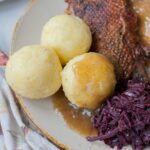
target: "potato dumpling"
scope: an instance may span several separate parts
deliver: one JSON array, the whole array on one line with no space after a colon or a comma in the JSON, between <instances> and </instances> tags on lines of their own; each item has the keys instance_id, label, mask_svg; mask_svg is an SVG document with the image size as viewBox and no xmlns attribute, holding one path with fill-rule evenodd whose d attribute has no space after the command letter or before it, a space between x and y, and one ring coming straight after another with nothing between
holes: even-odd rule
<instances>
[{"instance_id":1,"label":"potato dumpling","mask_svg":"<svg viewBox=\"0 0 150 150\"><path fill-rule=\"evenodd\" d=\"M79 107L84 108L94 109L98 107L103 101L113 93L116 84L116 80L113 65L109 62L107 58L100 54L91 52L91 53L82 54L81 56L78 56L74 58L67 64L62 72L62 83L65 94L69 101Z\"/></svg>"},{"instance_id":2,"label":"potato dumpling","mask_svg":"<svg viewBox=\"0 0 150 150\"><path fill-rule=\"evenodd\" d=\"M61 75L62 67L58 57L53 50L47 50L41 46L37 45L32 45L34 46L28 46L21 48L21 49L11 56L6 67L6 78L9 84L14 91L19 94L25 97L32 99L38 99L47 97L53 94L60 88L61 84Z\"/></svg>"},{"instance_id":3,"label":"potato dumpling","mask_svg":"<svg viewBox=\"0 0 150 150\"><path fill-rule=\"evenodd\" d=\"M81 19L74 16L64 15L59 15L50 19L48 23L44 26L42 33L41 41L43 46L44 45L47 48L51 48L55 49L60 59L62 64L64 65L71 59L76 56L84 53L88 51L89 50L91 45L92 39L91 33L89 28Z\"/></svg>"}]
</instances>

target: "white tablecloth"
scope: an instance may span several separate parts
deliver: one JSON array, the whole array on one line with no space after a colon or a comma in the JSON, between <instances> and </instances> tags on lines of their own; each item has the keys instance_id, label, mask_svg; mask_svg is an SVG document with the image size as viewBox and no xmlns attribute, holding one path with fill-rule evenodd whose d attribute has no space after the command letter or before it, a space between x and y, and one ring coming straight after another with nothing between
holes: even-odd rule
<instances>
[{"instance_id":1,"label":"white tablecloth","mask_svg":"<svg viewBox=\"0 0 150 150\"><path fill-rule=\"evenodd\" d=\"M18 19L23 12L26 5L28 1L29 0L6 0L2 2L0 2L0 48L8 54L9 49L11 41L13 30ZM0 136L0 150L4 150L4 145L3 136ZM1 130L0 132L1 134Z\"/></svg>"}]
</instances>

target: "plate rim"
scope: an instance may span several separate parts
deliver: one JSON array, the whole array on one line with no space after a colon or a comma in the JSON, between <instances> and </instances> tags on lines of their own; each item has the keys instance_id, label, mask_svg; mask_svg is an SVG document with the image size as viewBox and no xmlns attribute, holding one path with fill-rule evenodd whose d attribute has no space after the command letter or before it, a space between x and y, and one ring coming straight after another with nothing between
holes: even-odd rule
<instances>
[{"instance_id":1,"label":"plate rim","mask_svg":"<svg viewBox=\"0 0 150 150\"><path fill-rule=\"evenodd\" d=\"M62 144L48 133L45 129L41 128L40 126L29 111L28 110L24 104L23 101L22 97L18 95L13 91L15 95L17 101L21 108L23 112L34 125L42 134L45 137L53 144L60 149L69 150L71 149L66 146L67 145ZM14 48L14 43L16 39L16 34L25 16L28 12L34 5L37 1L38 0L29 0L29 3L28 1L23 12L20 16L14 28L11 41L9 52L9 56L11 56Z\"/></svg>"}]
</instances>

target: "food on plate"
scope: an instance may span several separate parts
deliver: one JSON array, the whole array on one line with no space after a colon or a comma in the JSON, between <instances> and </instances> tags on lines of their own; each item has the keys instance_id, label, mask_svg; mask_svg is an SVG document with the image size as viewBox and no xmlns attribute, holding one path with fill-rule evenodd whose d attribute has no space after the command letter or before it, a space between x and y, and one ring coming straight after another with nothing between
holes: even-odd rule
<instances>
[{"instance_id":1,"label":"food on plate","mask_svg":"<svg viewBox=\"0 0 150 150\"><path fill-rule=\"evenodd\" d=\"M84 1L70 0L66 0L68 3L67 14L74 15L80 17L89 26L92 33L93 41L91 49L92 51L95 50L100 53L104 55L114 64L116 71L116 76L120 83L127 79L136 77L141 80L141 78L145 81L130 81L128 84L127 90L123 92L117 91L116 90L117 96L114 96L103 103L103 105L97 110L93 120L93 126L97 129L98 133L98 137L89 137L88 140L90 141L94 141L98 140L103 141L108 145L110 145L113 149L116 145L120 149L124 146L131 144L134 150L140 149L141 150L144 148L142 147L150 146L150 106L150 82L148 82L149 68L149 64L145 67L147 60L150 56L149 38L150 34L149 29L149 23L150 25L149 16L148 3L150 4L149 0L132 0L133 4L127 0L117 0L113 1L107 0L88 0ZM140 26L138 26L138 18L136 13L132 7L137 7L134 9L139 11L138 13L140 20ZM140 34L138 33L138 29L140 29ZM120 89L124 88L122 84ZM142 41L140 38L142 34ZM143 39L144 45L142 42Z\"/></svg>"},{"instance_id":2,"label":"food on plate","mask_svg":"<svg viewBox=\"0 0 150 150\"><path fill-rule=\"evenodd\" d=\"M93 141L97 140L104 141L105 143L113 148L114 148L116 145L119 150L124 146L128 146L126 145L131 144L134 150L141 150L145 147L150 145L150 82L144 83L145 82L133 81L129 81L128 85L127 90L123 92L117 96L115 96L105 102L102 106L102 107L97 110L93 122L94 127L98 130L98 136L96 137L89 137L88 139L89 141Z\"/></svg>"},{"instance_id":3,"label":"food on plate","mask_svg":"<svg viewBox=\"0 0 150 150\"><path fill-rule=\"evenodd\" d=\"M62 64L65 65L69 60L78 55L82 54L86 52L90 49L92 40L91 33L89 27L79 18L74 16L64 15L59 15L50 19L48 23L44 26L42 33L42 39L41 37L42 45L49 49L53 48L56 52L58 55L60 59Z\"/></svg>"},{"instance_id":4,"label":"food on plate","mask_svg":"<svg viewBox=\"0 0 150 150\"><path fill-rule=\"evenodd\" d=\"M91 118L93 115L93 111L92 111L85 109L80 109L76 106L70 103L64 95L64 92L61 90L55 94L52 98L53 105L55 109L56 114L61 118L61 120L63 119L68 126L68 127L77 132L81 135L85 137L90 136L95 136L97 135L97 131L93 126L91 122Z\"/></svg>"},{"instance_id":5,"label":"food on plate","mask_svg":"<svg viewBox=\"0 0 150 150\"><path fill-rule=\"evenodd\" d=\"M149 10L150 4L150 0L133 0L133 6L138 15L139 19L140 27L140 35L144 43L145 44L150 47L150 8Z\"/></svg>"},{"instance_id":6,"label":"food on plate","mask_svg":"<svg viewBox=\"0 0 150 150\"><path fill-rule=\"evenodd\" d=\"M91 30L93 38L92 50L95 50L108 57L115 66L117 74L117 78L129 78L136 69L138 72L146 81L147 75L144 66L145 65L144 58L144 51L141 47L141 43L138 40L139 38L137 34L137 18L129 1L127 0L86 0L87 1L82 0L76 1L78 0L67 0L69 5L67 10L68 14L73 14L83 19L89 26Z\"/></svg>"},{"instance_id":7,"label":"food on plate","mask_svg":"<svg viewBox=\"0 0 150 150\"><path fill-rule=\"evenodd\" d=\"M98 107L101 103L113 93L116 84L116 80L113 66L106 57L100 54L92 52L84 54L83 54L72 59L65 67L62 73L62 83L64 92L69 101L79 107L84 108L94 109Z\"/></svg>"},{"instance_id":8,"label":"food on plate","mask_svg":"<svg viewBox=\"0 0 150 150\"><path fill-rule=\"evenodd\" d=\"M33 45L31 46L27 46L22 48L10 57L10 58L6 67L6 78L8 82L11 87L16 93L28 98L33 99L38 99L47 97L55 93L60 88L61 84L61 76L60 74L62 70L62 67L58 57L53 50L48 50L38 45Z\"/></svg>"},{"instance_id":9,"label":"food on plate","mask_svg":"<svg viewBox=\"0 0 150 150\"><path fill-rule=\"evenodd\" d=\"M81 134L89 134L88 140L92 142L98 140L103 141L112 148L117 147L118 150L123 148L123 146L132 145L134 150L141 150L147 146L150 146L150 81L150 61L148 60L150 56L150 19L149 10L150 0L64 0L68 2L67 15L59 15L52 18L46 23L43 29L41 40L42 46L37 45L25 47L13 55L8 62L6 69L6 78L9 84L15 92L23 96L33 99L45 98L57 92L62 83L64 93L61 90L52 98L56 113L68 124L70 128L77 131ZM62 65L66 65L62 71ZM93 123L90 122L93 115ZM90 50L95 52L86 53ZM131 79L128 83L128 79Z\"/></svg>"}]
</instances>

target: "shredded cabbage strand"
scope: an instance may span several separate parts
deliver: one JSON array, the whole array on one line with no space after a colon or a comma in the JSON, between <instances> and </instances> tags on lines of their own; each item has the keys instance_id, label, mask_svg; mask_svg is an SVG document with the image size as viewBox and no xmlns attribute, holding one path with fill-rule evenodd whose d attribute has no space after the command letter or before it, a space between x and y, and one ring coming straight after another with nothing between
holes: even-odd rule
<instances>
[{"instance_id":1,"label":"shredded cabbage strand","mask_svg":"<svg viewBox=\"0 0 150 150\"><path fill-rule=\"evenodd\" d=\"M145 147L150 145L150 82L145 83L140 81L129 81L128 83L127 90L116 96L112 97L112 98L107 100L102 106L102 107L97 110L95 115L93 119L93 123L94 127L98 130L98 136L96 137L88 137L87 139L90 141L94 141L98 140L103 141L108 145L113 148L114 148L116 145L118 149L122 149L122 147L131 144L133 149L136 150L141 150Z\"/></svg>"}]
</instances>

